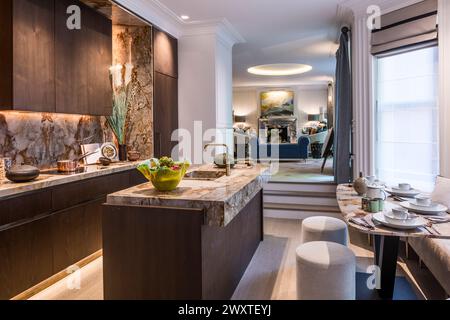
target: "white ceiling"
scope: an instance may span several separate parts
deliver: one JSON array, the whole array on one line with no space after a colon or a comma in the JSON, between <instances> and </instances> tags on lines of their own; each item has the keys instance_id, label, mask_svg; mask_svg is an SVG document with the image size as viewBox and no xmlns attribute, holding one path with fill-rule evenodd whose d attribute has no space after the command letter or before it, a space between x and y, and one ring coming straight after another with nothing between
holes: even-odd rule
<instances>
[{"instance_id":1,"label":"white ceiling","mask_svg":"<svg viewBox=\"0 0 450 320\"><path fill-rule=\"evenodd\" d=\"M335 60L334 55L337 48L337 40L340 24L338 20L338 4L344 0L187 0L158 0L178 16L187 14L191 17L190 21L226 18L245 39L246 43L236 45L233 50L234 86L279 86L326 83L332 79L335 71ZM270 77L251 75L246 72L250 66L273 63L297 63L313 65L313 71L302 75L278 77Z\"/></svg>"},{"instance_id":2,"label":"white ceiling","mask_svg":"<svg viewBox=\"0 0 450 320\"><path fill-rule=\"evenodd\" d=\"M348 19L349 9L359 14L366 14L366 10L369 5L379 5L384 13L418 2L423 0L149 0L160 4L152 9L158 10L163 7L176 16L187 15L192 18L188 22L218 20L222 18L227 19L247 42L235 46L233 50L233 78L235 87L314 85L327 83L333 78L335 71L335 53L338 47L337 43L342 20ZM294 76L276 77L258 76L247 73L247 69L251 66L275 63L292 63L309 64L314 68L310 73ZM129 0L117 0L123 2Z\"/></svg>"},{"instance_id":3,"label":"white ceiling","mask_svg":"<svg viewBox=\"0 0 450 320\"><path fill-rule=\"evenodd\" d=\"M158 0L164 5L179 16L184 14L190 16L190 21L226 18L245 39L247 43L237 44L233 50L233 86L279 86L326 83L332 79L335 71L335 60L334 55L336 51L338 32L340 24L337 17L338 5L343 0L187 0ZM312 71L302 75L278 77L257 76L247 73L248 68L256 65L273 63L297 63L308 64L314 67Z\"/></svg>"}]
</instances>

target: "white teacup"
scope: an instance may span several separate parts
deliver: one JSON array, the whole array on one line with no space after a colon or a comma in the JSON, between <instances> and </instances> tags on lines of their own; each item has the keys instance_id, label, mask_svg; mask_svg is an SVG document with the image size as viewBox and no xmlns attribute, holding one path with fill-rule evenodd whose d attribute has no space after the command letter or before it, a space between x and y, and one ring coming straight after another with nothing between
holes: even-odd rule
<instances>
[{"instance_id":1,"label":"white teacup","mask_svg":"<svg viewBox=\"0 0 450 320\"><path fill-rule=\"evenodd\" d=\"M417 204L424 206L430 206L432 203L432 201L430 197L428 196L420 195L415 197Z\"/></svg>"},{"instance_id":2,"label":"white teacup","mask_svg":"<svg viewBox=\"0 0 450 320\"><path fill-rule=\"evenodd\" d=\"M411 190L411 185L408 183L399 183L398 186L399 189L403 191L407 191Z\"/></svg>"},{"instance_id":3,"label":"white teacup","mask_svg":"<svg viewBox=\"0 0 450 320\"><path fill-rule=\"evenodd\" d=\"M371 176L367 176L366 179L367 180L369 184L374 184L376 180L376 176L372 175Z\"/></svg>"},{"instance_id":4,"label":"white teacup","mask_svg":"<svg viewBox=\"0 0 450 320\"><path fill-rule=\"evenodd\" d=\"M392 212L395 218L400 219L407 219L408 217L408 210L404 208L398 207L399 208L394 208L393 207Z\"/></svg>"}]
</instances>

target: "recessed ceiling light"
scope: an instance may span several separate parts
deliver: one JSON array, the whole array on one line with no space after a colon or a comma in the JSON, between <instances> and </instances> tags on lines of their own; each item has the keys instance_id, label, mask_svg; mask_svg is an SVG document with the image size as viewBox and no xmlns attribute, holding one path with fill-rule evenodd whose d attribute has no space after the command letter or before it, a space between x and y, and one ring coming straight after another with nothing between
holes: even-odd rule
<instances>
[{"instance_id":1,"label":"recessed ceiling light","mask_svg":"<svg viewBox=\"0 0 450 320\"><path fill-rule=\"evenodd\" d=\"M249 73L257 75L270 76L284 76L295 75L305 73L311 71L312 67L308 65L302 64L270 64L266 65L261 65L252 67L248 69Z\"/></svg>"},{"instance_id":2,"label":"recessed ceiling light","mask_svg":"<svg viewBox=\"0 0 450 320\"><path fill-rule=\"evenodd\" d=\"M187 15L182 15L180 16L182 20L188 20L191 18Z\"/></svg>"}]
</instances>

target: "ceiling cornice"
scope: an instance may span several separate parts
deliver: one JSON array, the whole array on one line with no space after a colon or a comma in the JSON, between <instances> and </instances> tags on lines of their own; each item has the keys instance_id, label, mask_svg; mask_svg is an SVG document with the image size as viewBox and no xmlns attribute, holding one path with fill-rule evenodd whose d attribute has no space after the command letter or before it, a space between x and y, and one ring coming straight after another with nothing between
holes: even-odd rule
<instances>
[{"instance_id":1,"label":"ceiling cornice","mask_svg":"<svg viewBox=\"0 0 450 320\"><path fill-rule=\"evenodd\" d=\"M183 28L182 36L186 36L209 35L214 35L219 37L226 44L231 47L235 44L245 42L245 40L226 18L221 19L216 19L212 20L198 21L188 22L184 23Z\"/></svg>"},{"instance_id":2,"label":"ceiling cornice","mask_svg":"<svg viewBox=\"0 0 450 320\"><path fill-rule=\"evenodd\" d=\"M179 16L166 6L157 0L113 0L133 12L141 16L159 28L178 38L182 36L189 36L203 34L214 34L218 36L220 40L231 47L235 44L245 42L245 40L229 21L226 18L220 19L197 21L184 21Z\"/></svg>"},{"instance_id":3,"label":"ceiling cornice","mask_svg":"<svg viewBox=\"0 0 450 320\"><path fill-rule=\"evenodd\" d=\"M150 23L167 32L178 39L182 33L183 26L183 22L180 17L179 17L164 5L157 0L115 0L113 1L119 4L150 22Z\"/></svg>"}]
</instances>

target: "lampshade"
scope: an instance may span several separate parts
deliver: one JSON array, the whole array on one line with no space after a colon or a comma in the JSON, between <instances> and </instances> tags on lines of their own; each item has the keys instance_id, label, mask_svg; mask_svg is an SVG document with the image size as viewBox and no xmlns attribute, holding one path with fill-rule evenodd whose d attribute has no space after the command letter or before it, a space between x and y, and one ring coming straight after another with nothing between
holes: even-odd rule
<instances>
[{"instance_id":1,"label":"lampshade","mask_svg":"<svg viewBox=\"0 0 450 320\"><path fill-rule=\"evenodd\" d=\"M308 121L320 121L320 114L309 114L308 117Z\"/></svg>"},{"instance_id":2,"label":"lampshade","mask_svg":"<svg viewBox=\"0 0 450 320\"><path fill-rule=\"evenodd\" d=\"M246 116L240 116L236 115L234 119L234 122L237 123L245 123L246 121Z\"/></svg>"}]
</instances>

